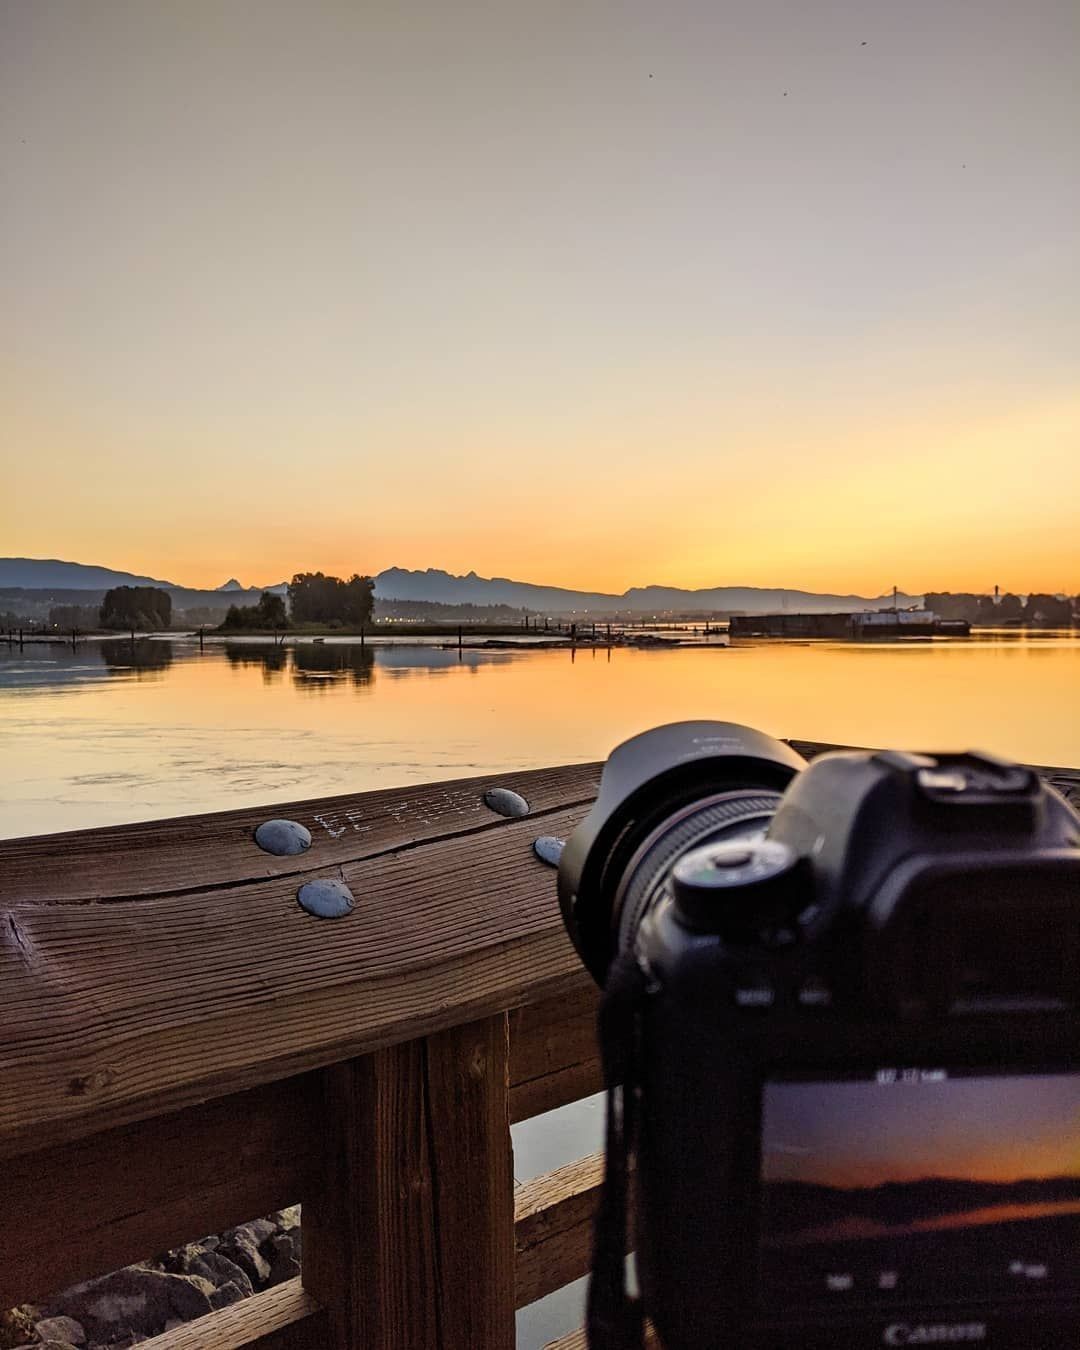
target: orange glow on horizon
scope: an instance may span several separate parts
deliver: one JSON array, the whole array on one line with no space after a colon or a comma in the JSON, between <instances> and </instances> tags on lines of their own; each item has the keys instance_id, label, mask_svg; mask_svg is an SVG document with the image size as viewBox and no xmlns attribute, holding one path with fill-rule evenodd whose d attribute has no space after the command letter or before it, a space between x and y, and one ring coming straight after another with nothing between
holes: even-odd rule
<instances>
[{"instance_id":1,"label":"orange glow on horizon","mask_svg":"<svg viewBox=\"0 0 1080 1350\"><path fill-rule=\"evenodd\" d=\"M750 451L711 456L717 413L670 429L687 450L667 456L643 434L634 453L613 461L608 451L536 446L498 474L499 453L494 434L464 462L446 463L427 437L375 465L351 460L340 438L307 465L292 465L288 444L262 456L263 469L253 477L251 437L230 444L228 456L182 447L180 427L155 430L151 437L164 451L134 472L148 429L131 428L128 450L101 457L105 429L45 413L40 403L7 436L23 447L3 514L5 554L90 562L206 589L235 576L246 585L273 585L302 570L374 574L387 567L428 568L615 594L633 586L760 586L868 596L928 590L1080 592L1080 457L1065 451L1080 440L1080 399L976 417L956 409L947 420L909 418L874 431L869 413L847 428L824 426L795 453L792 425L763 425ZM546 458L549 471L539 480L532 467ZM273 487L296 480L294 492Z\"/></svg>"},{"instance_id":2,"label":"orange glow on horizon","mask_svg":"<svg viewBox=\"0 0 1080 1350\"><path fill-rule=\"evenodd\" d=\"M274 7L254 44L242 7L101 5L91 42L61 6L7 6L0 16L5 55L5 314L12 337L0 377L0 442L5 448L2 553L109 565L194 587L278 583L300 569L344 573L430 567L618 595L631 586L762 586L872 596L903 590L1080 592L1080 392L1076 382L1074 37L1062 7L996 6L974 30L953 7L927 5L901 25L885 6L857 45L846 14L795 6L780 27L766 7L687 6L675 26L657 9L629 26L616 5L551 17L545 7L457 14L430 2L415 13L370 6Z\"/></svg>"}]
</instances>

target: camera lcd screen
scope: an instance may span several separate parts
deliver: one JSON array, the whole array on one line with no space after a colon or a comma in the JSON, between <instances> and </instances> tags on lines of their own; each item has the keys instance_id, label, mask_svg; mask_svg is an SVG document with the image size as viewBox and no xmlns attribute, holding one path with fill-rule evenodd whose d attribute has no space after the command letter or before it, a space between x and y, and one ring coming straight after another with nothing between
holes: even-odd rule
<instances>
[{"instance_id":1,"label":"camera lcd screen","mask_svg":"<svg viewBox=\"0 0 1080 1350\"><path fill-rule=\"evenodd\" d=\"M1030 1300L1080 1296L1080 1074L971 1072L929 1068L884 1067L857 1078L769 1080L763 1094L760 1295L762 1307Z\"/></svg>"}]
</instances>

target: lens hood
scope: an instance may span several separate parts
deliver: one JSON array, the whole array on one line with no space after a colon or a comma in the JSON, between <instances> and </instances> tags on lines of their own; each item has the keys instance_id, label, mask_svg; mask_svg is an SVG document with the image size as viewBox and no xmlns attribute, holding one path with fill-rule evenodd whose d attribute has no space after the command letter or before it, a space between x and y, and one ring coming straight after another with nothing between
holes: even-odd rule
<instances>
[{"instance_id":1,"label":"lens hood","mask_svg":"<svg viewBox=\"0 0 1080 1350\"><path fill-rule=\"evenodd\" d=\"M757 730L732 723L695 721L669 724L645 732L616 747L605 764L596 801L563 850L558 870L558 893L565 926L583 962L601 986L616 949L617 916L613 910L623 871L643 841L664 819L695 800L742 788L781 792L807 762L784 743Z\"/></svg>"}]
</instances>

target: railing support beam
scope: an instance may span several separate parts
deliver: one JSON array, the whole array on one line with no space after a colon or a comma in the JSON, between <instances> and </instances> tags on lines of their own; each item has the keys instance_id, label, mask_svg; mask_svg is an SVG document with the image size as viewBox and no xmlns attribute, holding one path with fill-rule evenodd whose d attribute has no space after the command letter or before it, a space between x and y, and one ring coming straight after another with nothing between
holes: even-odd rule
<instances>
[{"instance_id":1,"label":"railing support beam","mask_svg":"<svg viewBox=\"0 0 1080 1350\"><path fill-rule=\"evenodd\" d=\"M512 1162L508 1108L508 1017L502 1014L333 1066L323 1071L325 1168L321 1187L304 1206L304 1286L332 1314L334 1350L514 1350L514 1227Z\"/></svg>"}]
</instances>

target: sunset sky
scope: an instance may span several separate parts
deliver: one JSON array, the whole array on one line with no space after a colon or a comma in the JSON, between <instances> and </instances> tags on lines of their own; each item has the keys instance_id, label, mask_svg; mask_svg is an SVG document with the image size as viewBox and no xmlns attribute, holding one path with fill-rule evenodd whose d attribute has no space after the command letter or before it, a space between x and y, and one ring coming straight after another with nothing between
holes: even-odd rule
<instances>
[{"instance_id":1,"label":"sunset sky","mask_svg":"<svg viewBox=\"0 0 1080 1350\"><path fill-rule=\"evenodd\" d=\"M933 1084L883 1086L871 1081L816 1083L771 1083L766 1087L763 1127L763 1177L766 1181L799 1180L848 1188L941 1177L998 1182L1080 1175L1080 1075L1032 1075L1012 1077L960 1077Z\"/></svg>"},{"instance_id":2,"label":"sunset sky","mask_svg":"<svg viewBox=\"0 0 1080 1350\"><path fill-rule=\"evenodd\" d=\"M1080 7L1072 0L740 0L502 0L307 0L8 0L0 9L0 260L4 359L0 371L0 554L72 558L199 585L275 582L302 568L346 572L428 566L617 592L634 584L752 584L882 594L888 587L1080 591Z\"/></svg>"}]
</instances>

